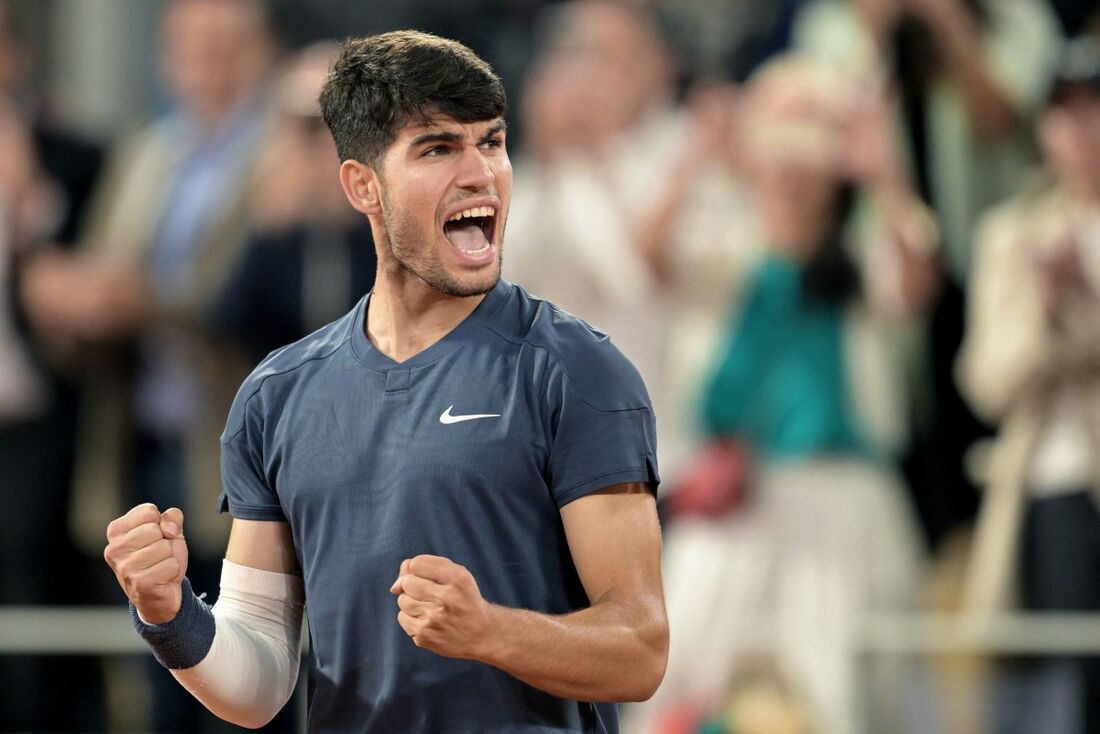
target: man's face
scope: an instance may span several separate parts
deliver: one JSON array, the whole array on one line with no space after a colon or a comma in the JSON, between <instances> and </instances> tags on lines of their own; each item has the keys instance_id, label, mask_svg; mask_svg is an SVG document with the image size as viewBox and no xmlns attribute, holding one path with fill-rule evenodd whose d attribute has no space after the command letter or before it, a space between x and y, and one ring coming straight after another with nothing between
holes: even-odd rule
<instances>
[{"instance_id":1,"label":"man's face","mask_svg":"<svg viewBox=\"0 0 1100 734\"><path fill-rule=\"evenodd\" d=\"M175 0L167 9L163 22L160 53L162 70L173 94L184 108L201 119L215 121L258 85L270 62L271 47L262 15L256 5L241 1L229 2L222 0Z\"/></svg>"},{"instance_id":2,"label":"man's face","mask_svg":"<svg viewBox=\"0 0 1100 734\"><path fill-rule=\"evenodd\" d=\"M512 170L505 146L504 122L500 119L463 124L441 115L426 123L418 120L405 125L382 157L378 169L383 221L391 255L402 266L435 289L452 296L470 296L488 292L500 278L503 237L512 183Z\"/></svg>"}]
</instances>

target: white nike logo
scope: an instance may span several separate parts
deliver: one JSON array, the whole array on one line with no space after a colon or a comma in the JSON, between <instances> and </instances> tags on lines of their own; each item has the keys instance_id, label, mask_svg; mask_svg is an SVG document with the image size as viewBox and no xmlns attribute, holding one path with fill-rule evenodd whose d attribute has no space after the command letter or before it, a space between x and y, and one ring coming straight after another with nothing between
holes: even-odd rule
<instances>
[{"instance_id":1,"label":"white nike logo","mask_svg":"<svg viewBox=\"0 0 1100 734\"><path fill-rule=\"evenodd\" d=\"M441 414L439 419L442 424L451 424L466 421L487 418L500 417L500 414L482 414L460 415L452 415L451 411L454 405L450 406Z\"/></svg>"}]
</instances>

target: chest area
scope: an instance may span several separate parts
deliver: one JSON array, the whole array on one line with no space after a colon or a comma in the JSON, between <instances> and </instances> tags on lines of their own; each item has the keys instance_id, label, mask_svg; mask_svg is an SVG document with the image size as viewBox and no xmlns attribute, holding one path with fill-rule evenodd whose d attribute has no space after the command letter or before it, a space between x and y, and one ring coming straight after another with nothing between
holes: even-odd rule
<instances>
[{"instance_id":1,"label":"chest area","mask_svg":"<svg viewBox=\"0 0 1100 734\"><path fill-rule=\"evenodd\" d=\"M355 507L376 510L396 505L442 508L472 500L498 502L501 491L545 494L545 469L549 453L547 418L541 406L538 384L516 355L471 351L414 369L393 368L385 372L358 370L317 388L311 386L292 397L292 418L280 427L270 459L277 491L286 509Z\"/></svg>"}]
</instances>

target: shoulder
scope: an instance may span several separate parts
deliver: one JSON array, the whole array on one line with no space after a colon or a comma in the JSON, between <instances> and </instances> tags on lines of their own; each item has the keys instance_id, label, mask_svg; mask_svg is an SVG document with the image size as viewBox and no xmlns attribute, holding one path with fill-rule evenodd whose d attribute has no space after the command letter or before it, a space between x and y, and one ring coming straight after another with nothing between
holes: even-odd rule
<instances>
[{"instance_id":1,"label":"shoulder","mask_svg":"<svg viewBox=\"0 0 1100 734\"><path fill-rule=\"evenodd\" d=\"M97 186L105 200L124 210L126 214L127 219L140 218L149 207L147 200L160 189L150 182L163 180L163 168L170 163L178 148L173 142L182 126L173 117L166 117L149 125L124 132L106 157L102 180ZM130 208L134 208L140 211L125 211Z\"/></svg>"},{"instance_id":2,"label":"shoulder","mask_svg":"<svg viewBox=\"0 0 1100 734\"><path fill-rule=\"evenodd\" d=\"M240 431L248 414L266 413L282 402L278 396L284 396L315 369L338 353L348 342L362 304L362 300L351 312L296 342L274 351L264 358L243 382L234 401L226 428L226 437Z\"/></svg>"},{"instance_id":3,"label":"shoulder","mask_svg":"<svg viewBox=\"0 0 1100 734\"><path fill-rule=\"evenodd\" d=\"M121 142L117 148L118 156L124 159L131 159L169 155L184 134L185 126L182 120L173 115L166 115L142 127L133 128L123 135Z\"/></svg>"},{"instance_id":4,"label":"shoulder","mask_svg":"<svg viewBox=\"0 0 1100 734\"><path fill-rule=\"evenodd\" d=\"M568 388L593 408L602 411L634 410L651 406L642 378L630 360L621 353L608 336L583 320L545 300L528 294L522 287L509 284L511 290L490 327L504 338L544 352L548 355L550 379L557 375L568 383Z\"/></svg>"},{"instance_id":5,"label":"shoulder","mask_svg":"<svg viewBox=\"0 0 1100 734\"><path fill-rule=\"evenodd\" d=\"M979 220L975 239L978 249L1014 249L1027 246L1034 238L1042 236L1045 230L1062 222L1065 203L1060 192L1048 176L1038 173L1029 178L1017 194L995 205L986 211Z\"/></svg>"}]
</instances>

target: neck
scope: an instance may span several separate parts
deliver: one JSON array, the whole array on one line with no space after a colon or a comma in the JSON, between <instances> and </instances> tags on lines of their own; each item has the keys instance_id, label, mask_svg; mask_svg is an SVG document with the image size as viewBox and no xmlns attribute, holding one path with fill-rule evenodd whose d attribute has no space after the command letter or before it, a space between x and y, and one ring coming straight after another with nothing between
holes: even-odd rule
<instances>
[{"instance_id":1,"label":"neck","mask_svg":"<svg viewBox=\"0 0 1100 734\"><path fill-rule=\"evenodd\" d=\"M369 304L366 322L367 337L375 348L398 363L403 362L439 341L471 314L484 298L484 294L467 297L448 296L429 285L389 256L384 257L380 256L376 281Z\"/></svg>"},{"instance_id":2,"label":"neck","mask_svg":"<svg viewBox=\"0 0 1100 734\"><path fill-rule=\"evenodd\" d=\"M236 96L219 105L200 110L196 110L191 113L193 123L203 137L212 140L222 136L238 122L253 114L258 108L264 93L260 82L256 82L257 89Z\"/></svg>"},{"instance_id":3,"label":"neck","mask_svg":"<svg viewBox=\"0 0 1100 734\"><path fill-rule=\"evenodd\" d=\"M789 216L780 212L780 216L767 217L764 226L765 235L773 247L797 258L802 259L814 250L826 236L827 228L824 223L795 216Z\"/></svg>"}]
</instances>

